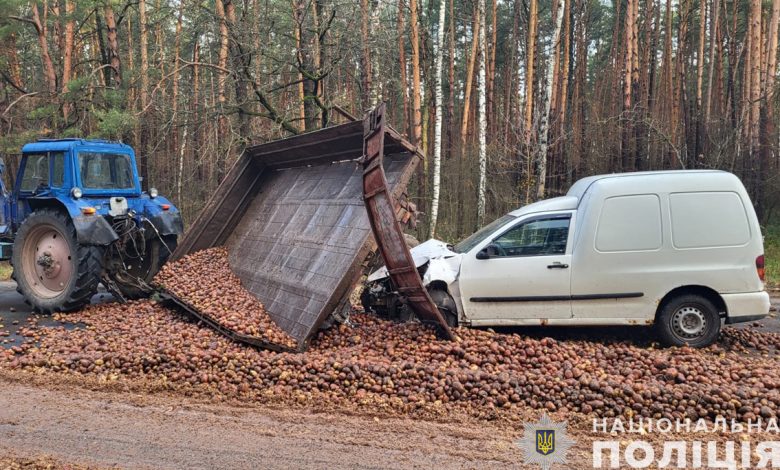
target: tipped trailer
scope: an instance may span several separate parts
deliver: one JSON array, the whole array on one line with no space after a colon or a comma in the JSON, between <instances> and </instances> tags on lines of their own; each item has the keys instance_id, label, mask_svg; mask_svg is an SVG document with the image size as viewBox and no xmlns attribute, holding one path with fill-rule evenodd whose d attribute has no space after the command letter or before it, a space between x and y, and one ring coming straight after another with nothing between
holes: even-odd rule
<instances>
[{"instance_id":1,"label":"tipped trailer","mask_svg":"<svg viewBox=\"0 0 780 470\"><path fill-rule=\"evenodd\" d=\"M404 303L408 302L421 321L435 325L443 337L452 338L452 332L423 285L405 242L400 221L408 221L413 207L405 202L405 189L422 156L418 149L385 123L385 105L380 105L363 119L247 148L235 163L191 227L180 240L172 260L200 250L223 245L228 249L230 266L247 290L257 297L277 324L298 342L298 350L305 349L310 339L332 314L340 315L348 306L349 296L363 273L367 256L378 246ZM172 293L166 293L166 297L210 324L209 319ZM222 331L241 342L237 335Z\"/></svg>"}]
</instances>

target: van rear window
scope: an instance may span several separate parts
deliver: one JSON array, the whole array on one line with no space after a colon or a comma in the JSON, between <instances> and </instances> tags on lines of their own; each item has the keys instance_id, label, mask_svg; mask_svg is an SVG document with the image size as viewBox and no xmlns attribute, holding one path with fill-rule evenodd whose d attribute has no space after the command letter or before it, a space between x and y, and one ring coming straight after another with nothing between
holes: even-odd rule
<instances>
[{"instance_id":1,"label":"van rear window","mask_svg":"<svg viewBox=\"0 0 780 470\"><path fill-rule=\"evenodd\" d=\"M660 200L656 194L645 194L613 197L606 199L602 208L596 236L596 249L601 252L644 251L659 250L662 245L662 230Z\"/></svg>"},{"instance_id":2,"label":"van rear window","mask_svg":"<svg viewBox=\"0 0 780 470\"><path fill-rule=\"evenodd\" d=\"M690 192L688 193L674 193L669 196L672 227L672 240L675 248L698 248L740 246L749 242L751 236L747 212L740 196L734 192Z\"/></svg>"}]
</instances>

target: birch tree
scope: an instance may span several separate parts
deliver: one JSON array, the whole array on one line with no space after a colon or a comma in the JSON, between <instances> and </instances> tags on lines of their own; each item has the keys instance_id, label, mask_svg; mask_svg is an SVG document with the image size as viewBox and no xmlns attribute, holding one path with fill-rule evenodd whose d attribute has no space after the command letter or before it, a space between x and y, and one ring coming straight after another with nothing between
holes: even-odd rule
<instances>
[{"instance_id":1,"label":"birch tree","mask_svg":"<svg viewBox=\"0 0 780 470\"><path fill-rule=\"evenodd\" d=\"M439 19L436 41L434 43L435 67L435 98L437 109L434 133L433 179L432 184L432 197L429 238L434 238L438 216L439 207L442 140L443 116L444 112L443 101L442 78L443 54L444 28L446 17L447 0L440 0Z\"/></svg>"},{"instance_id":2,"label":"birch tree","mask_svg":"<svg viewBox=\"0 0 780 470\"><path fill-rule=\"evenodd\" d=\"M486 140L487 123L486 102L486 41L485 26L479 29L479 41L480 45L478 85L479 91L479 164L478 187L477 216L477 225L481 226L484 220L485 212L486 176L487 157ZM485 16L485 0L479 0L478 16L481 23L486 25Z\"/></svg>"},{"instance_id":3,"label":"birch tree","mask_svg":"<svg viewBox=\"0 0 780 470\"><path fill-rule=\"evenodd\" d=\"M412 143L420 147L422 139L421 91L420 76L420 59L418 13L418 0L410 0L410 21L411 33L410 37L412 48L412 118Z\"/></svg>"},{"instance_id":4,"label":"birch tree","mask_svg":"<svg viewBox=\"0 0 780 470\"><path fill-rule=\"evenodd\" d=\"M547 176L547 154L548 146L550 106L550 99L552 92L552 88L554 68L551 63L548 63L546 79L545 91L543 95L543 111L539 126L539 145L537 157L537 166L538 170L537 181L537 198L542 199L545 194L545 183ZM554 31L550 51L557 49L559 44L562 24L564 13L564 9L560 4L560 0L555 0L558 5Z\"/></svg>"}]
</instances>

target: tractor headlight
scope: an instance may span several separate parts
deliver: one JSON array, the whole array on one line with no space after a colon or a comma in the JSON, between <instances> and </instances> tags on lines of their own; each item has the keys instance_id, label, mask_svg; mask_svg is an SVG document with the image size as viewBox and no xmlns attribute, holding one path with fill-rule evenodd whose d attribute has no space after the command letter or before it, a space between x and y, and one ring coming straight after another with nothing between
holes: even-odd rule
<instances>
[{"instance_id":1,"label":"tractor headlight","mask_svg":"<svg viewBox=\"0 0 780 470\"><path fill-rule=\"evenodd\" d=\"M150 188L149 191L150 198L156 198L158 195L158 190L155 188Z\"/></svg>"},{"instance_id":2,"label":"tractor headlight","mask_svg":"<svg viewBox=\"0 0 780 470\"><path fill-rule=\"evenodd\" d=\"M81 189L77 187L73 187L71 191L71 195L76 199L77 199L81 198L83 194Z\"/></svg>"}]
</instances>

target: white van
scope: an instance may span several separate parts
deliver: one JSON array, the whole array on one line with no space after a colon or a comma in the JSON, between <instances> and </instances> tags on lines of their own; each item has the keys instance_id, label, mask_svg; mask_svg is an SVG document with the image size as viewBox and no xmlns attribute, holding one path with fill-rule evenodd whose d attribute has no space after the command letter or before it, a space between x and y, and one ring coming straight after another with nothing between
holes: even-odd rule
<instances>
[{"instance_id":1,"label":"white van","mask_svg":"<svg viewBox=\"0 0 780 470\"><path fill-rule=\"evenodd\" d=\"M431 296L451 323L470 326L533 325L655 325L662 341L671 345L707 346L716 340L723 320L727 323L752 321L766 317L771 303L764 289L763 241L756 214L744 186L735 175L720 171L664 171L590 176L574 183L567 195L531 204L501 217L454 246L432 239L410 250ZM370 276L362 299L366 308L392 316L404 314L403 301L393 289L384 267Z\"/></svg>"}]
</instances>

